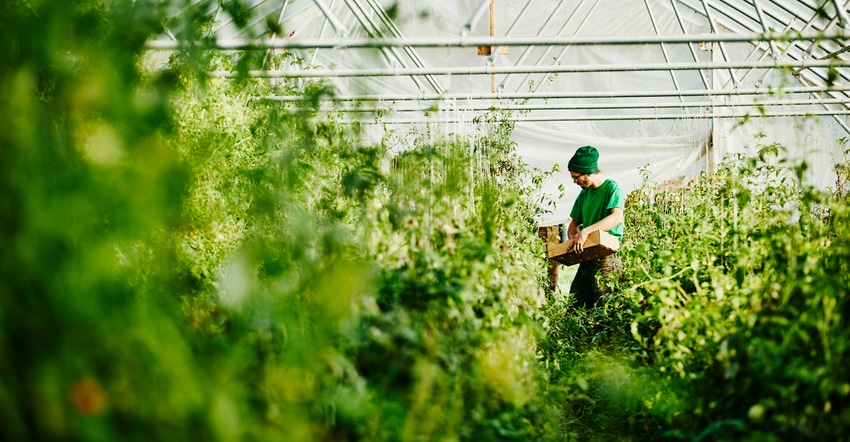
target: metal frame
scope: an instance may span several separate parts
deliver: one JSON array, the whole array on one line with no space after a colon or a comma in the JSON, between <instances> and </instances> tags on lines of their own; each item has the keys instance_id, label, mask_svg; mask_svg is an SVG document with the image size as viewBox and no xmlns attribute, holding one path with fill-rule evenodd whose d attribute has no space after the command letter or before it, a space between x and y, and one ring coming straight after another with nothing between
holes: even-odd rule
<instances>
[{"instance_id":1,"label":"metal frame","mask_svg":"<svg viewBox=\"0 0 850 442\"><path fill-rule=\"evenodd\" d=\"M824 115L846 115L850 104L850 46L850 24L847 13L849 0L669 0L682 34L660 34L650 0L643 1L655 34L631 36L603 36L564 35L577 19L579 31L599 3L588 6L584 0L574 3L560 1L534 36L517 37L509 35L536 0L529 0L504 37L474 36L469 34L493 0L482 0L454 37L405 37L377 0L345 0L328 4L323 0L246 0L257 13L249 28L262 29L264 17L274 15L282 25L311 8L317 9L336 30L335 37L306 39L295 36L290 39L272 38L258 31L251 35L224 32L234 26L223 14L218 36L227 35L209 42L180 42L169 30L163 39L148 41L149 50L178 50L189 47L213 50L269 50L312 51L314 57L318 51L378 49L389 67L264 70L248 72L249 76L291 79L298 78L409 77L420 94L341 95L332 99L339 102L400 101L493 100L511 110L544 111L536 103L516 104L508 100L568 99L669 98L676 100L663 103L550 103L545 109L675 109L715 106L766 106L754 100L719 104L714 100L731 95L764 96L776 91L742 90L741 82L754 73L765 75L776 69L788 70L811 87L783 88L784 94L809 94L810 99L798 97L780 103L790 106L822 106ZM611 91L581 94L553 94L540 91L540 81L528 92L477 94L449 94L440 83L440 77L448 75L504 75L498 90L502 91L513 74L540 75L603 72L632 72L636 71L669 71L674 90L663 91L625 92ZM659 46L665 62L625 65L595 64L562 66L558 64L571 47L595 45L654 45ZM427 66L416 50L422 48L464 48L478 46L524 48L514 65L497 67L498 49L479 66ZM693 91L681 90L676 72L697 71L706 89ZM701 15L712 33L687 34L683 11ZM701 62L694 46L700 43L715 43L721 60ZM742 60L732 60L726 46L733 43L752 43L754 49ZM675 45L687 45L692 60L676 61L667 51ZM718 70L728 71L730 85L714 85L706 75ZM352 16L360 28L347 28L340 16ZM535 61L525 64L534 50L543 52ZM279 101L298 101L297 97L267 97ZM237 74L228 72L212 72L213 76L230 77ZM556 57L546 57L554 47L562 48ZM690 96L702 97L704 101L697 103L685 100ZM815 115L810 110L800 109L799 115ZM547 35L558 22L561 27L552 35ZM760 116L785 116L780 113L765 113ZM472 109L485 110L486 106L480 103ZM713 118L729 118L712 111ZM197 1L190 8L210 3ZM611 118L628 119L632 116L620 115ZM365 31L369 38L357 37ZM561 13L568 5L572 10Z\"/></svg>"},{"instance_id":2,"label":"metal frame","mask_svg":"<svg viewBox=\"0 0 850 442\"><path fill-rule=\"evenodd\" d=\"M730 119L761 118L821 117L850 116L850 110L847 111L820 111L800 112L794 111L767 113L720 113L687 115L677 114L648 115L644 114L622 114L588 115L529 116L523 115L502 117L515 122L572 122L595 121L650 121L673 120L704 119ZM441 117L415 117L407 119L392 119L393 124L456 123L462 123L469 120L464 117ZM386 124L386 121L377 121L371 118L353 118L342 122L365 124Z\"/></svg>"},{"instance_id":3,"label":"metal frame","mask_svg":"<svg viewBox=\"0 0 850 442\"><path fill-rule=\"evenodd\" d=\"M688 44L708 42L727 43L731 42L746 43L754 43L775 41L788 42L813 41L821 42L850 40L850 31L836 30L837 31L781 32L751 32L731 34L704 33L700 34L622 36L565 36L489 37L479 36L390 38L335 38L269 41L257 39L219 39L213 42L182 42L170 40L153 40L146 43L147 50L176 50L193 47L193 48L229 50L298 49L344 49L404 47L417 48L455 48L485 46L556 46L607 45L666 44Z\"/></svg>"},{"instance_id":4,"label":"metal frame","mask_svg":"<svg viewBox=\"0 0 850 442\"><path fill-rule=\"evenodd\" d=\"M284 78L380 77L410 76L429 75L480 75L530 73L547 74L602 72L681 71L691 70L776 69L845 68L850 67L850 60L833 61L829 60L798 60L780 61L707 62L681 63L647 63L627 65L593 64L562 66L494 66L490 65L478 66L430 68L389 68L314 70L282 70L270 71L252 70L246 73L251 77ZM228 71L213 71L210 75L218 77L239 77L241 73Z\"/></svg>"},{"instance_id":5,"label":"metal frame","mask_svg":"<svg viewBox=\"0 0 850 442\"><path fill-rule=\"evenodd\" d=\"M655 110L670 109L676 110L689 109L710 109L717 106L713 101L699 101L694 102L654 103L647 102L631 103L627 102L607 103L555 103L551 102L535 104L499 103L497 107L500 111L559 111L613 110L636 109L651 109ZM774 107L804 105L812 106L832 104L845 104L842 99L797 99L795 100L769 100L763 101L751 100L744 102L734 102L725 103L723 107L728 108L753 108L755 115L768 114L767 109ZM370 112L376 110L389 110L395 112L416 112L421 110L422 101L408 101L400 103L391 103L381 100L368 107L359 103L354 105L326 107L322 110L344 112ZM485 112L491 110L494 106L481 103L459 104L455 103L448 104L443 110L460 109L467 111ZM810 110L805 114L836 115L845 115L850 109L840 109ZM651 120L656 116L670 116L687 117L711 114L707 112L701 112L696 114L677 115L658 113L644 117Z\"/></svg>"},{"instance_id":6,"label":"metal frame","mask_svg":"<svg viewBox=\"0 0 850 442\"><path fill-rule=\"evenodd\" d=\"M577 93L567 92L536 94L533 98L542 100L559 99L589 99L612 98L654 98L688 96L695 97L765 95L781 92L786 95L793 94L813 94L825 92L850 93L850 85L829 87L823 86L789 87L778 90L772 90L759 88L743 89L714 89L651 91L625 91L581 92ZM448 94L410 94L350 95L339 95L334 97L334 101L342 102L349 101L371 101L440 100L490 100L494 99L513 100L529 99L528 94L522 93L484 93L478 94L460 93ZM264 98L280 101L301 101L305 98L300 95L292 96L272 96Z\"/></svg>"}]
</instances>

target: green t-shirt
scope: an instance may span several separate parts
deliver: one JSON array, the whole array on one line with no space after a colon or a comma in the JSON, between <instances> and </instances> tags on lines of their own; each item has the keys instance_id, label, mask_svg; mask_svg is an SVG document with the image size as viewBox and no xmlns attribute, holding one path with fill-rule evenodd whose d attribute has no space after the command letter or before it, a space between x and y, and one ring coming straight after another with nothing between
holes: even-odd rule
<instances>
[{"instance_id":1,"label":"green t-shirt","mask_svg":"<svg viewBox=\"0 0 850 442\"><path fill-rule=\"evenodd\" d=\"M624 209L625 198L623 192L616 182L610 179L606 179L597 189L591 188L583 189L576 200L570 214L571 218L579 224L583 226L589 226L599 221L609 215L611 209L616 208ZM624 224L620 224L607 232L621 240L624 229Z\"/></svg>"}]
</instances>

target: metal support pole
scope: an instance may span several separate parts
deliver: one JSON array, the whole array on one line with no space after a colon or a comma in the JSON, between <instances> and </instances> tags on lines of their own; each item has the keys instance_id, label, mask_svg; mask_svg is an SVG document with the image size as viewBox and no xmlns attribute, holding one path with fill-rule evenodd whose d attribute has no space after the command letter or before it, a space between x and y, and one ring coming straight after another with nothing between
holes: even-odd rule
<instances>
[{"instance_id":1,"label":"metal support pole","mask_svg":"<svg viewBox=\"0 0 850 442\"><path fill-rule=\"evenodd\" d=\"M810 45L804 52L807 57L810 57L819 46L821 42L815 38ZM827 26L833 26L839 18L837 16L832 18L829 22ZM799 70L794 72L794 76L800 74L801 70ZM845 3L845 8L850 5L850 1Z\"/></svg>"},{"instance_id":2,"label":"metal support pole","mask_svg":"<svg viewBox=\"0 0 850 442\"><path fill-rule=\"evenodd\" d=\"M768 32L769 29L765 21L761 6L760 5L759 0L753 0L753 5L757 14L757 16L763 32ZM770 51L774 59L779 58L779 52L776 47L775 42L771 41L770 40L769 45Z\"/></svg>"},{"instance_id":3,"label":"metal support pole","mask_svg":"<svg viewBox=\"0 0 850 442\"><path fill-rule=\"evenodd\" d=\"M710 129L706 150L706 171L710 174L714 173L716 169L718 141L721 132L717 126L717 117L716 100L712 99L712 105L710 109L709 125ZM712 82L712 89L718 89L717 74L713 71L708 71ZM713 63L716 56L716 52L715 44L712 44L710 54Z\"/></svg>"},{"instance_id":4,"label":"metal support pole","mask_svg":"<svg viewBox=\"0 0 850 442\"><path fill-rule=\"evenodd\" d=\"M684 34L687 34L687 31L682 20L680 12L677 4L677 0L670 0L674 12L678 23L681 30ZM695 62L699 61L697 53L692 43L688 43L688 48ZM704 86L708 89L710 87L707 79L704 72L700 69L699 74Z\"/></svg>"},{"instance_id":5,"label":"metal support pole","mask_svg":"<svg viewBox=\"0 0 850 442\"><path fill-rule=\"evenodd\" d=\"M212 42L205 41L185 42L166 40L150 40L145 45L148 50L178 50L188 47L229 50L250 50L276 48L301 49L314 49L319 48L339 50L353 48L402 47L427 47L438 48L490 46L542 46L546 45L561 46L597 45L614 46L649 44L677 44L710 42L727 43L745 42L754 43L773 40L790 42L797 41L850 40L850 32L841 31L835 32L818 31L804 32L784 32L723 34L711 33L679 35L608 36L599 35L577 36L480 37L470 36L454 38L450 37L399 38L373 39L368 38L298 39L268 41L264 39L223 39Z\"/></svg>"},{"instance_id":6,"label":"metal support pole","mask_svg":"<svg viewBox=\"0 0 850 442\"><path fill-rule=\"evenodd\" d=\"M536 35L539 35L547 29L553 18L557 16L562 7L566 5L566 0L561 0L552 13L547 16L547 18L538 30ZM514 65L518 66L521 65L532 51L534 47L529 45L522 53ZM499 86L500 89L503 89L511 74L507 74ZM529 77L527 74L520 82L516 92L518 92ZM565 25L571 21L578 8L577 6L566 20ZM558 35L562 34L560 30L557 34ZM584 2L582 0L579 5Z\"/></svg>"},{"instance_id":7,"label":"metal support pole","mask_svg":"<svg viewBox=\"0 0 850 442\"><path fill-rule=\"evenodd\" d=\"M335 17L331 10L326 6L322 0L313 0L314 2L319 8L335 29L340 37L344 38L348 36L349 32L339 19Z\"/></svg>"},{"instance_id":8,"label":"metal support pole","mask_svg":"<svg viewBox=\"0 0 850 442\"><path fill-rule=\"evenodd\" d=\"M709 8L708 4L708 0L701 0L704 8L707 20L708 20L711 31L716 34L716 26ZM725 50L725 46L721 43L723 42L718 42L719 48L723 57L724 61L729 61ZM733 70L729 69L730 76L733 80L735 87L739 87L740 84ZM712 77L716 77L716 75L712 74Z\"/></svg>"},{"instance_id":9,"label":"metal support pole","mask_svg":"<svg viewBox=\"0 0 850 442\"><path fill-rule=\"evenodd\" d=\"M595 10L599 3L599 0L596 0L589 11L579 25L575 33L577 33L582 29L589 18L592 12ZM553 64L559 63L563 58L570 46L564 46L560 52L553 62ZM544 83L541 81L536 83L534 89L535 93L540 87ZM563 32L567 25L565 24L559 32L559 34ZM538 62L538 64L542 63L543 59L542 55ZM548 50L552 48L552 46L548 46L546 50L548 54Z\"/></svg>"},{"instance_id":10,"label":"metal support pole","mask_svg":"<svg viewBox=\"0 0 850 442\"><path fill-rule=\"evenodd\" d=\"M836 122L838 124L849 134L850 134L850 126L849 126L840 118L838 118L840 114L837 114L833 116L833 118ZM827 106L827 104L822 104L823 108L829 110L833 110ZM820 94L816 93L813 93L814 96L820 99ZM845 106L846 106L846 102L845 100L841 100Z\"/></svg>"},{"instance_id":11,"label":"metal support pole","mask_svg":"<svg viewBox=\"0 0 850 442\"><path fill-rule=\"evenodd\" d=\"M544 103L534 104L501 103L499 110L536 111L573 111L596 110L635 109L650 109L659 110L663 109L678 110L689 108L708 109L713 107L717 104L711 101L659 103L655 101L650 102L582 103L576 103L572 101L565 103L558 103L548 100ZM782 100L735 102L722 104L727 108L741 108L748 107L762 110L777 106L783 107L794 106L838 105L847 104L846 100L834 98L818 98L816 99ZM370 112L376 108L362 105L363 101L351 101L347 102L329 101L329 106L322 108L330 111L335 110L345 112ZM396 104L390 109L395 112L422 112L422 107L413 101L406 101L408 107ZM474 111L484 111L489 110L491 106L484 101L479 104L470 104L467 109ZM825 109L843 112L849 109L837 110L824 107ZM384 108L383 103L379 103L377 107ZM800 115L805 115L806 111L800 111ZM333 102L337 106L330 106ZM342 108L338 105L348 106Z\"/></svg>"},{"instance_id":12,"label":"metal support pole","mask_svg":"<svg viewBox=\"0 0 850 442\"><path fill-rule=\"evenodd\" d=\"M495 37L495 0L491 0L490 5L490 9L489 34L491 37ZM496 93L496 74L492 72L491 77L491 93ZM491 59L489 60L490 64L493 64L495 60L495 55L496 47L491 45L490 50ZM494 99L493 105L496 104Z\"/></svg>"},{"instance_id":13,"label":"metal support pole","mask_svg":"<svg viewBox=\"0 0 850 442\"><path fill-rule=\"evenodd\" d=\"M383 68L319 70L281 71L263 71L253 70L246 73L251 77L300 77L309 78L354 77L402 76L425 75L482 75L516 73L557 74L597 72L675 71L700 70L724 70L753 68L758 69L850 68L850 60L789 60L787 61L752 61L730 62L689 63L650 63L627 65L593 64L562 66L471 66L393 69ZM225 71L214 71L209 74L215 77L237 77L240 73Z\"/></svg>"},{"instance_id":14,"label":"metal support pole","mask_svg":"<svg viewBox=\"0 0 850 442\"><path fill-rule=\"evenodd\" d=\"M711 121L710 133L713 138L716 134L713 123L717 120L734 120L776 118L827 116L850 116L850 110L844 111L829 111L813 111L803 115L792 112L780 112L759 114L743 113L715 115L698 115L688 114L687 119L707 119ZM549 116L539 117L520 115L509 115L503 120L521 123L564 121L640 121L648 119L646 114L626 114L596 115L590 116L584 114L572 116ZM465 118L454 118L450 117L438 118L421 117L404 119L398 118L391 122L377 120L371 115L361 119L351 119L343 122L357 122L363 124L390 125L395 124L441 124L473 121L476 117L486 113L486 111L479 114L472 115ZM684 115L671 114L665 115L652 116L652 119L661 120L681 120ZM712 154L710 150L717 150L710 146L708 155L715 157L717 153ZM717 161L712 159L711 167L716 168Z\"/></svg>"},{"instance_id":15,"label":"metal support pole","mask_svg":"<svg viewBox=\"0 0 850 442\"><path fill-rule=\"evenodd\" d=\"M660 33L653 13L649 4L648 0L644 0L645 5L653 28L656 34L660 35ZM675 73L671 70L669 73L675 89L680 89ZM668 53L664 44L660 45L665 62L670 62L670 58ZM684 101L683 98L680 98L681 101Z\"/></svg>"},{"instance_id":16,"label":"metal support pole","mask_svg":"<svg viewBox=\"0 0 850 442\"><path fill-rule=\"evenodd\" d=\"M387 27L395 38L404 38L404 36L399 28L395 24L381 5L375 0L367 0L369 4L379 17L384 25ZM406 46L402 48L406 54L411 58L417 67L424 67L424 64L416 51L412 48ZM426 79L436 93L441 94L445 92L445 90L437 80L432 76L426 76Z\"/></svg>"},{"instance_id":17,"label":"metal support pole","mask_svg":"<svg viewBox=\"0 0 850 442\"><path fill-rule=\"evenodd\" d=\"M325 18L320 29L319 33L320 39L324 34L329 22L333 27L333 23L331 23L331 19L329 15L325 13ZM313 52L309 64L314 66L315 60L318 55L319 48L315 48L317 49ZM332 1L332 5L335 0L330 0Z\"/></svg>"},{"instance_id":18,"label":"metal support pole","mask_svg":"<svg viewBox=\"0 0 850 442\"><path fill-rule=\"evenodd\" d=\"M845 8L840 5L839 0L833 0L833 5L836 10L836 16L838 17L840 26L846 29L850 25Z\"/></svg>"},{"instance_id":19,"label":"metal support pole","mask_svg":"<svg viewBox=\"0 0 850 442\"><path fill-rule=\"evenodd\" d=\"M462 26L460 33L461 36L467 36L471 30L477 23L486 10L489 4L493 0L482 0L482 1L468 21Z\"/></svg>"},{"instance_id":20,"label":"metal support pole","mask_svg":"<svg viewBox=\"0 0 850 442\"><path fill-rule=\"evenodd\" d=\"M378 37L386 37L378 26L371 20L357 0L344 0L344 2L355 18L366 31L371 38ZM403 68L410 68L400 55L395 47L381 47L379 49L387 62L393 66L393 59ZM423 86L417 76L409 76L418 90L423 90Z\"/></svg>"},{"instance_id":21,"label":"metal support pole","mask_svg":"<svg viewBox=\"0 0 850 442\"><path fill-rule=\"evenodd\" d=\"M505 93L500 96L503 100L517 100L538 99L543 100L566 99L607 99L630 98L654 98L688 96L693 97L736 96L762 96L780 93L784 95L821 93L823 92L850 93L850 86L825 86L790 87L774 89L759 88L741 89L704 89L661 91L619 91L585 92L529 93ZM333 101L341 102L348 101L425 101L448 100L489 100L497 97L493 94L448 93L446 94L409 94L387 95L342 95L333 97ZM306 100L301 94L290 96L271 96L259 98L277 101L296 102ZM845 101L847 98L838 98Z\"/></svg>"}]
</instances>

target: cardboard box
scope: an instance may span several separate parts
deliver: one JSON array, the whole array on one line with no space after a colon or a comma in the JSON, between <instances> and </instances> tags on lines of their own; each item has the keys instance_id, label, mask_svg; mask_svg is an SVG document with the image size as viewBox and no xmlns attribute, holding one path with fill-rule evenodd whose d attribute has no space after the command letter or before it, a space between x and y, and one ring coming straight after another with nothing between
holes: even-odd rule
<instances>
[{"instance_id":1,"label":"cardboard box","mask_svg":"<svg viewBox=\"0 0 850 442\"><path fill-rule=\"evenodd\" d=\"M547 244L547 250L549 259L553 260L566 265L571 265L600 258L615 253L619 247L619 242L618 238L603 231L593 231L589 236L584 245L584 249L580 254L569 250L572 248L574 240L569 240L565 242L556 244Z\"/></svg>"}]
</instances>

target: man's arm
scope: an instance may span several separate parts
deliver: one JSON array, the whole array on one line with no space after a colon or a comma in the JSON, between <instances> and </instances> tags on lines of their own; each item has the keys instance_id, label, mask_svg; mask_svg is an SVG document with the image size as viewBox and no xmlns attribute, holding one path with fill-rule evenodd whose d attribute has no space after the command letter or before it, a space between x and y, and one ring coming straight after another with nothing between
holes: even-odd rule
<instances>
[{"instance_id":1,"label":"man's arm","mask_svg":"<svg viewBox=\"0 0 850 442\"><path fill-rule=\"evenodd\" d=\"M586 241L590 233L597 230L606 231L618 226L624 222L624 211L620 208L614 208L610 210L609 215L597 222L580 230L576 221L571 221L568 232L570 238L574 239L573 250L577 252L583 251L583 245Z\"/></svg>"},{"instance_id":2,"label":"man's arm","mask_svg":"<svg viewBox=\"0 0 850 442\"><path fill-rule=\"evenodd\" d=\"M568 238L569 239L571 239L575 237L579 232L580 228L580 224L574 220L571 220L567 230Z\"/></svg>"}]
</instances>

